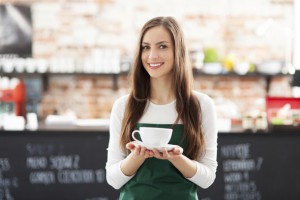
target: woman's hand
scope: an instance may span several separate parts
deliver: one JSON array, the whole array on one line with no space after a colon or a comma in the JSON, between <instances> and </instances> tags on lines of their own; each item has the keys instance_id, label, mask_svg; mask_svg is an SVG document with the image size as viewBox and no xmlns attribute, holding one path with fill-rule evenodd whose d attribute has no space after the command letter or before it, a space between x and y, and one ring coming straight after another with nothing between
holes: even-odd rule
<instances>
[{"instance_id":1,"label":"woman's hand","mask_svg":"<svg viewBox=\"0 0 300 200\"><path fill-rule=\"evenodd\" d=\"M183 148L179 146L174 147L171 151L167 151L166 148L163 148L161 153L160 151L159 153L158 149L155 148L152 150L153 156L154 157L158 159L170 160L170 161L174 159L179 157L183 152Z\"/></svg>"},{"instance_id":2,"label":"woman's hand","mask_svg":"<svg viewBox=\"0 0 300 200\"><path fill-rule=\"evenodd\" d=\"M127 176L131 176L134 175L147 158L153 157L153 151L152 153L144 147L139 146L141 145L136 145L131 142L130 142L126 144L126 148L132 152L122 161L122 162L120 167L122 172Z\"/></svg>"},{"instance_id":3,"label":"woman's hand","mask_svg":"<svg viewBox=\"0 0 300 200\"><path fill-rule=\"evenodd\" d=\"M134 155L138 156L138 157L149 158L154 156L154 153L151 151L147 149L145 148L147 147L143 147L139 145L136 145L131 142L130 142L126 144L126 148L131 151Z\"/></svg>"}]
</instances>

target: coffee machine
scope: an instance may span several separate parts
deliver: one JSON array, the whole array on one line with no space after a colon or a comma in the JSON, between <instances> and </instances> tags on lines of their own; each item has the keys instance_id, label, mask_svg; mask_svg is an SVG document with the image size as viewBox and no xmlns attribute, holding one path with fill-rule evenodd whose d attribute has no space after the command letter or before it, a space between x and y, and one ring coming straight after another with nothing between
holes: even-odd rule
<instances>
[{"instance_id":1,"label":"coffee machine","mask_svg":"<svg viewBox=\"0 0 300 200\"><path fill-rule=\"evenodd\" d=\"M26 96L26 91L24 82L21 79L15 86L14 88L7 87L5 88L1 88L0 86L0 113L3 114L14 114L17 116L25 116L26 112L25 110Z\"/></svg>"}]
</instances>

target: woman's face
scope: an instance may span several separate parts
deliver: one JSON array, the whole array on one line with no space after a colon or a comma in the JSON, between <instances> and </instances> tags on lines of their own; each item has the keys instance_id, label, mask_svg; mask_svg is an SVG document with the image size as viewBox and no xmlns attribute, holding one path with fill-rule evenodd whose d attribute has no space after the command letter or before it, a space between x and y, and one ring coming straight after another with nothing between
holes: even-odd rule
<instances>
[{"instance_id":1,"label":"woman's face","mask_svg":"<svg viewBox=\"0 0 300 200\"><path fill-rule=\"evenodd\" d=\"M141 59L144 67L152 79L153 78L161 78L173 75L171 74L174 64L174 46L173 41L169 32L165 28L161 26L157 26L150 29L145 33L142 42Z\"/></svg>"}]
</instances>

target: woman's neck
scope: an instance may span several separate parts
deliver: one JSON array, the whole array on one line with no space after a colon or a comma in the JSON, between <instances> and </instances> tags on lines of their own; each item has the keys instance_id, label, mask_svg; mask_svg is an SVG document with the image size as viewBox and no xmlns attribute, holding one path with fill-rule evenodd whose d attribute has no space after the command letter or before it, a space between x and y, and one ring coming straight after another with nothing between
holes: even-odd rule
<instances>
[{"instance_id":1,"label":"woman's neck","mask_svg":"<svg viewBox=\"0 0 300 200\"><path fill-rule=\"evenodd\" d=\"M168 80L169 81L158 79L154 79L156 80L151 80L150 83L151 90L150 99L151 102L157 104L166 104L171 102L175 100L176 96L175 95L174 88L172 84L172 81Z\"/></svg>"}]
</instances>

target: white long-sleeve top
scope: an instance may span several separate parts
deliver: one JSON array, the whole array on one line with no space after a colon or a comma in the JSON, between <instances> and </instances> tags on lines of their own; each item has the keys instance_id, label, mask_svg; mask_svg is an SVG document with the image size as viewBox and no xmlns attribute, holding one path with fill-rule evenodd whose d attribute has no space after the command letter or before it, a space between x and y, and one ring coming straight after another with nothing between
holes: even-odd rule
<instances>
[{"instance_id":1,"label":"white long-sleeve top","mask_svg":"<svg viewBox=\"0 0 300 200\"><path fill-rule=\"evenodd\" d=\"M212 99L205 94L199 92L193 91L199 100L202 114L202 132L203 130L206 145L205 154L198 160L194 160L197 164L197 169L196 174L192 177L187 179L203 188L207 188L214 182L216 174L217 165L217 134L216 113L214 104ZM129 95L125 95L116 100L113 106L110 119L110 137L107 150L106 177L108 183L116 189L120 188L130 180L134 176L127 176L122 173L120 166L121 162L126 156L121 149L119 145L122 121L128 96ZM144 114L138 123L167 124L172 124L175 122L178 115L176 109L176 101L163 105L159 105L149 102Z\"/></svg>"}]
</instances>

